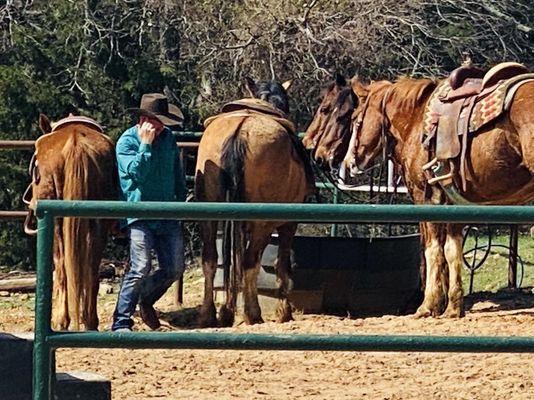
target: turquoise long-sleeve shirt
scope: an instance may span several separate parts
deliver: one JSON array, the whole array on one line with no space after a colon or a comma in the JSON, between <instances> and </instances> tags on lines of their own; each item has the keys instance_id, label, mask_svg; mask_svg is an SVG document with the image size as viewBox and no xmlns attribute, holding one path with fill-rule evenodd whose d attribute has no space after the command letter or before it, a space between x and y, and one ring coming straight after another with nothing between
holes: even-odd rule
<instances>
[{"instance_id":1,"label":"turquoise long-sleeve shirt","mask_svg":"<svg viewBox=\"0 0 534 400\"><path fill-rule=\"evenodd\" d=\"M187 193L184 172L181 163L180 151L177 146L172 132L166 127L151 144L141 143L136 125L123 132L117 143L116 150L120 185L123 200L136 202L141 201L184 201ZM163 233L169 229L171 224L175 225L175 221L159 221L151 220L149 223L151 228ZM129 225L139 219L130 217L125 223Z\"/></svg>"}]
</instances>

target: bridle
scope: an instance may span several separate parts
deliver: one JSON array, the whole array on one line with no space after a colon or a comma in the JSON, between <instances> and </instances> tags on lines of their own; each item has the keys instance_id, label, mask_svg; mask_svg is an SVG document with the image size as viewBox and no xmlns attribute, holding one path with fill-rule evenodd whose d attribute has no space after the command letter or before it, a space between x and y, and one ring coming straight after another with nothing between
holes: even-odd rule
<instances>
[{"instance_id":1,"label":"bridle","mask_svg":"<svg viewBox=\"0 0 534 400\"><path fill-rule=\"evenodd\" d=\"M33 188L34 184L37 185L40 181L40 174L38 166L38 161L36 158L36 152L32 156L28 172L32 180L22 196L22 201L28 206L29 210L24 222L24 232L29 235L35 235L37 232L35 225L34 216L34 207L30 204L33 196Z\"/></svg>"},{"instance_id":2,"label":"bridle","mask_svg":"<svg viewBox=\"0 0 534 400\"><path fill-rule=\"evenodd\" d=\"M393 88L393 84L387 91L383 97L380 104L380 112L384 120L381 124L381 130L379 146L382 146L383 156L383 160L393 160L392 153L391 139L389 134L391 123L386 112L386 105ZM363 105L363 109L358 115L352 129L351 140L349 144L349 150L354 157L356 150L359 146L363 123L365 117L369 108L370 102L370 96L367 96ZM377 167L377 164L376 164L361 171L363 174Z\"/></svg>"}]
</instances>

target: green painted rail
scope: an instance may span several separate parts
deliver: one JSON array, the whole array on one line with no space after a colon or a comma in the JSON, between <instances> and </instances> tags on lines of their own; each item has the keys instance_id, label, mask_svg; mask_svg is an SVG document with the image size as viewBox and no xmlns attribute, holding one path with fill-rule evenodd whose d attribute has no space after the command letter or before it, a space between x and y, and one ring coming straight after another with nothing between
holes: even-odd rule
<instances>
[{"instance_id":1,"label":"green painted rail","mask_svg":"<svg viewBox=\"0 0 534 400\"><path fill-rule=\"evenodd\" d=\"M424 206L402 205L334 205L300 204L190 203L142 203L75 201L38 201L36 212L38 219L37 256L37 278L35 316L35 334L33 376L33 400L53 400L52 390L54 363L53 351L58 348L65 347L116 348L247 349L293 350L368 351L468 352L523 352L534 353L534 337L461 337L415 336L323 335L275 335L214 333L198 332L136 333L89 332L83 333L55 332L51 330L52 248L55 217L69 216L114 218L133 217L158 218L175 218L185 220L211 220L216 219L253 220L286 220L308 222L404 222L435 221L511 223L534 223L534 206Z\"/></svg>"},{"instance_id":2,"label":"green painted rail","mask_svg":"<svg viewBox=\"0 0 534 400\"><path fill-rule=\"evenodd\" d=\"M271 203L207 203L195 202L189 203L147 202L137 203L113 201L67 201L45 200L38 202L36 213L41 217L46 211L55 217L68 216L114 218L123 218L128 217L153 219L160 218L187 220L277 220L307 222L416 222L420 221L473 223L490 221L496 224L523 224L534 223L534 206L481 206L379 205L293 204Z\"/></svg>"},{"instance_id":3,"label":"green painted rail","mask_svg":"<svg viewBox=\"0 0 534 400\"><path fill-rule=\"evenodd\" d=\"M200 349L276 350L300 350L351 351L444 352L505 352L530 353L534 352L534 337L476 337L454 336L447 337L431 336L411 336L393 335L389 336L371 335L320 335L288 334L247 334L188 332L163 332L159 333L141 332L132 332L118 333L112 332L92 333L54 333L46 342L53 348L65 347L74 348L128 348L141 349L145 348Z\"/></svg>"}]
</instances>

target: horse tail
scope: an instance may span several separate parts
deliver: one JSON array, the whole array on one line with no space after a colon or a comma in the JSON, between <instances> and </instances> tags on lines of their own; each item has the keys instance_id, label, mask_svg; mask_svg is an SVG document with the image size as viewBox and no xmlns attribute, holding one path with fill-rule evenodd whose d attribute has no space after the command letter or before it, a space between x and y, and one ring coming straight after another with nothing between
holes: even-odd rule
<instances>
[{"instance_id":1,"label":"horse tail","mask_svg":"<svg viewBox=\"0 0 534 400\"><path fill-rule=\"evenodd\" d=\"M245 118L236 126L234 133L227 138L224 142L222 148L221 160L223 193L228 194L226 201L237 202L242 202L244 199L244 193L243 188L245 160L248 149L247 143L245 139L240 133L241 127L246 118Z\"/></svg>"},{"instance_id":2,"label":"horse tail","mask_svg":"<svg viewBox=\"0 0 534 400\"><path fill-rule=\"evenodd\" d=\"M96 222L87 219L64 217L62 226L64 253L64 265L67 284L67 310L74 329L79 330L81 320L87 329L96 329L93 321L92 325L87 319L91 312L90 307L93 307L90 297L97 295L93 292L98 285L93 281L98 278L98 274L93 272L91 251L98 251L98 249L92 249L91 225ZM63 200L78 200L91 198L93 194L89 193L91 172L98 165L95 161L91 147L78 132L73 132L63 149L64 163Z\"/></svg>"},{"instance_id":3,"label":"horse tail","mask_svg":"<svg viewBox=\"0 0 534 400\"><path fill-rule=\"evenodd\" d=\"M245 160L248 149L248 145L245 138L240 133L240 129L246 118L244 118L237 126L233 134L227 138L223 144L221 157L222 179L222 186L226 202L242 202L245 200L244 195L244 176ZM242 277L242 273L241 269L245 248L245 235L244 233L245 223L241 221L226 221L224 230L225 240L223 240L223 254L224 284L227 297L231 299L229 306L235 313L237 296Z\"/></svg>"}]
</instances>

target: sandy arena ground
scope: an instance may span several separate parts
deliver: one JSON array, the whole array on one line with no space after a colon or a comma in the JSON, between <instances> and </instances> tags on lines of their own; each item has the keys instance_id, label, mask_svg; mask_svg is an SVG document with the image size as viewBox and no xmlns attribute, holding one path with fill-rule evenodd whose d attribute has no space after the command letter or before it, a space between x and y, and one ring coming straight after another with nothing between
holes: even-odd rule
<instances>
[{"instance_id":1,"label":"sandy arena ground","mask_svg":"<svg viewBox=\"0 0 534 400\"><path fill-rule=\"evenodd\" d=\"M114 399L378 399L383 400L412 399L534 399L534 355L528 354L389 353L240 351L126 350L62 349L57 354L58 371L86 370L111 378ZM384 316L380 318L352 319L333 316L295 314L295 321L281 325L271 321L252 327L239 324L232 329L219 329L224 332L353 334L515 335L532 336L534 331L534 295L529 293L513 298L506 296L481 296L469 299L467 316L459 320L435 319L414 319L408 316ZM195 307L201 302L202 277L195 271L187 275L184 309L176 311L172 290L156 305L166 322L162 330L194 328ZM13 295L0 298L0 332L29 331L33 329L32 295ZM108 329L117 293L100 296L101 329ZM135 330L147 330L137 317Z\"/></svg>"}]
</instances>

